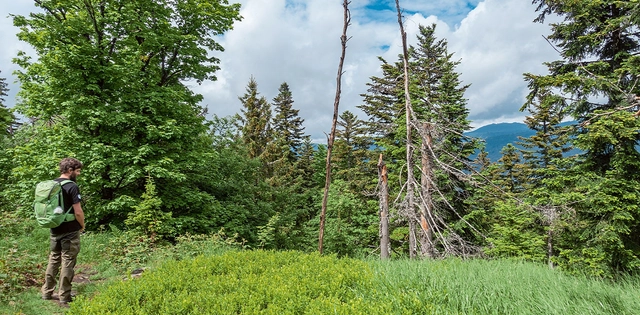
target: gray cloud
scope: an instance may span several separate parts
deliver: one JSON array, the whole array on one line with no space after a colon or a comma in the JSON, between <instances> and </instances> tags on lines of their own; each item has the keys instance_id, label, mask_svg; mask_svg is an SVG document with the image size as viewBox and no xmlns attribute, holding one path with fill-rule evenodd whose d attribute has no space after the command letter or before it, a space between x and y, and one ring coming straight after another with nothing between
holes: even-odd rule
<instances>
[{"instance_id":1,"label":"gray cloud","mask_svg":"<svg viewBox=\"0 0 640 315\"><path fill-rule=\"evenodd\" d=\"M233 30L218 39L226 51L213 53L221 59L221 70L217 73L218 81L200 84L188 83L196 92L204 96L203 105L209 107L209 113L224 116L232 115L240 111L241 105L237 97L242 95L251 75L257 80L259 92L269 100L276 96L279 85L284 81L290 85L297 108L305 122L306 132L321 142L329 131L333 110L342 26L342 1L308 0L241 0L243 21L236 23ZM450 52L462 62L458 69L465 83L472 84L466 95L474 126L503 121L522 121L524 114L518 111L528 90L521 74L525 72L544 73L545 69L541 62L558 59L557 54L542 37L549 33L548 26L533 23L535 7L525 0L487 0L482 2L458 0L440 0L427 3L421 0L402 0L401 5L406 9L405 16L409 42L414 43L418 25L438 24L437 36L448 39ZM371 76L380 75L378 56L382 56L389 61L395 61L402 49L395 12L390 9L373 10L375 1L363 0L351 0L352 18L343 76L340 111L350 110L364 118L356 107L362 102L361 94L366 92L366 84ZM10 19L1 19L0 24L3 28L0 38L4 44L0 49L0 75L7 77L16 67L9 62L19 49L28 49L25 44L17 41ZM0 7L0 18L12 13L26 14L34 8L30 0L15 0ZM17 85L11 85L12 95L17 89ZM14 101L10 95L7 101L12 106Z\"/></svg>"}]
</instances>

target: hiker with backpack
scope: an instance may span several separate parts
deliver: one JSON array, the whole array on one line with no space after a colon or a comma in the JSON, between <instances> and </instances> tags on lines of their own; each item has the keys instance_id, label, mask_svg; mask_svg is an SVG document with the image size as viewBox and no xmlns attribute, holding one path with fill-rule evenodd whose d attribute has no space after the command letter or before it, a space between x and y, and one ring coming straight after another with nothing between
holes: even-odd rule
<instances>
[{"instance_id":1,"label":"hiker with backpack","mask_svg":"<svg viewBox=\"0 0 640 315\"><path fill-rule=\"evenodd\" d=\"M40 226L50 228L50 252L45 277L45 282L41 291L43 299L47 300L51 299L56 285L58 273L59 272L58 294L60 303L71 303L71 290L77 256L80 250L80 234L85 228L84 213L81 206L81 197L79 189L75 181L83 166L81 162L74 158L65 158L59 163L60 177L56 179L39 183L36 189L36 200L34 206L37 220Z\"/></svg>"}]
</instances>

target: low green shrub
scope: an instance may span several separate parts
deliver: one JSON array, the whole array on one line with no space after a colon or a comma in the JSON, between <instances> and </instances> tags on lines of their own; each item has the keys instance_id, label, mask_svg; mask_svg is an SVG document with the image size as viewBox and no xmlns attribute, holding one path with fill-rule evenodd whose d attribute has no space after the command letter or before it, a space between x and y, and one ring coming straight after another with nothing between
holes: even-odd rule
<instances>
[{"instance_id":1,"label":"low green shrub","mask_svg":"<svg viewBox=\"0 0 640 315\"><path fill-rule=\"evenodd\" d=\"M72 304L68 314L319 314L336 313L340 314L375 313L376 303L366 302L360 293L371 290L372 272L365 262L352 259L339 259L334 256L323 256L293 252L246 251L242 252L229 252L219 256L200 256L194 259L168 262L156 269L145 273L140 278L120 282L107 288L91 299L81 297Z\"/></svg>"},{"instance_id":2,"label":"low green shrub","mask_svg":"<svg viewBox=\"0 0 640 315\"><path fill-rule=\"evenodd\" d=\"M49 230L45 229L37 228L34 221L19 217L13 213L5 212L1 217L0 222L0 226L2 233L0 240L0 262L0 302L11 300L13 295L26 289L32 286L38 285L43 275L46 266L49 243Z\"/></svg>"},{"instance_id":3,"label":"low green shrub","mask_svg":"<svg viewBox=\"0 0 640 315\"><path fill-rule=\"evenodd\" d=\"M174 244L170 246L164 246L158 249L154 256L154 260L163 261L168 259L179 260L194 258L201 255L208 256L218 255L230 250L241 248L241 244L234 239L227 236L222 229L218 232L209 234L187 234L177 237Z\"/></svg>"},{"instance_id":4,"label":"low green shrub","mask_svg":"<svg viewBox=\"0 0 640 315\"><path fill-rule=\"evenodd\" d=\"M5 246L0 246L0 251L4 253L0 260L0 302L7 301L14 292L19 292L31 286L37 285L45 272L42 266L42 262L47 263L40 256L32 253L21 251L18 244L14 243L10 248L2 248Z\"/></svg>"},{"instance_id":5,"label":"low green shrub","mask_svg":"<svg viewBox=\"0 0 640 315\"><path fill-rule=\"evenodd\" d=\"M156 246L152 241L152 239L143 234L138 231L114 231L111 238L109 239L106 254L109 259L116 267L122 271L140 267L148 263Z\"/></svg>"}]
</instances>

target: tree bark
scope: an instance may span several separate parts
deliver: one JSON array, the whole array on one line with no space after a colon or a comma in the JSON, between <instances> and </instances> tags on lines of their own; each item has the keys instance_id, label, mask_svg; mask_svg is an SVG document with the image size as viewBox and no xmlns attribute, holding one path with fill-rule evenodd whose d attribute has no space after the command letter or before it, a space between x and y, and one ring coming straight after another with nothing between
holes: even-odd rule
<instances>
[{"instance_id":1,"label":"tree bark","mask_svg":"<svg viewBox=\"0 0 640 315\"><path fill-rule=\"evenodd\" d=\"M350 23L350 12L348 8L350 1L343 0L344 17L343 32L341 38L341 54L336 81L337 81L336 92L334 104L334 110L331 131L328 139L326 163L326 171L324 193L322 202L322 206L320 218L319 237L319 241L318 250L321 255L323 252L323 247L324 231L326 216L328 195L331 179L331 157L336 129L341 90L341 79L343 72L343 66L346 53L346 44L348 40L347 35L347 29Z\"/></svg>"},{"instance_id":2,"label":"tree bark","mask_svg":"<svg viewBox=\"0 0 640 315\"><path fill-rule=\"evenodd\" d=\"M386 164L384 163L382 154L380 154L378 164L377 163L378 169L380 190L379 194L380 210L380 259L386 259L390 258L390 247L389 224L388 197L389 197L388 188L388 176Z\"/></svg>"},{"instance_id":3,"label":"tree bark","mask_svg":"<svg viewBox=\"0 0 640 315\"><path fill-rule=\"evenodd\" d=\"M414 196L415 188L414 190L415 180L413 173L414 164L413 159L412 132L411 120L412 112L411 98L409 92L408 50L407 46L406 33L403 26L402 17L399 0L395 0L398 20L402 40L403 56L404 79L406 118L406 145L407 179L407 217L409 224L409 250L410 258L415 258L417 246L416 237L416 221Z\"/></svg>"},{"instance_id":4,"label":"tree bark","mask_svg":"<svg viewBox=\"0 0 640 315\"><path fill-rule=\"evenodd\" d=\"M553 257L553 231L550 225L548 232L547 247L548 254L547 252L548 258L548 265L550 269L553 269L555 267L551 258Z\"/></svg>"},{"instance_id":5,"label":"tree bark","mask_svg":"<svg viewBox=\"0 0 640 315\"><path fill-rule=\"evenodd\" d=\"M424 137L422 143L421 154L422 158L421 162L421 190L422 199L421 202L421 253L422 257L433 258L435 254L433 242L433 227L434 223L432 209L432 200L431 195L432 191L431 187L432 177L432 169L430 151L431 153L432 138L431 133L432 127L430 123L423 123L423 127Z\"/></svg>"}]
</instances>

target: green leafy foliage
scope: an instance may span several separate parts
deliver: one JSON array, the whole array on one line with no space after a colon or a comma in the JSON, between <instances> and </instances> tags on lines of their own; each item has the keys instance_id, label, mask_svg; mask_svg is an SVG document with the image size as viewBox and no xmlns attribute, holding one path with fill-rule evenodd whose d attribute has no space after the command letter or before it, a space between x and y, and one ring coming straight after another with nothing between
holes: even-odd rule
<instances>
[{"instance_id":1,"label":"green leafy foliage","mask_svg":"<svg viewBox=\"0 0 640 315\"><path fill-rule=\"evenodd\" d=\"M536 212L533 208L527 205L519 206L512 201L497 202L494 209L495 222L487 241L491 245L484 250L487 255L495 257L514 257L531 261L543 262L547 259L545 236L543 227L540 223L540 214Z\"/></svg>"},{"instance_id":2,"label":"green leafy foliage","mask_svg":"<svg viewBox=\"0 0 640 315\"><path fill-rule=\"evenodd\" d=\"M22 52L15 61L24 69L17 74L21 84L20 101L16 106L19 113L37 122L27 141L19 141L11 152L15 161L15 196L22 196L34 179L41 179L45 172L32 169L36 166L56 170L47 162L72 155L84 163L82 188L86 203L89 228L111 223L121 225L145 190L145 175L156 179L158 199L162 200L161 210L177 217L211 209L198 207L209 202L199 182L191 180L192 171L201 171L199 162L207 150L203 109L198 103L203 98L190 90L184 82L214 79L219 61L213 54L223 49L213 36L227 32L239 18L239 4L230 5L225 1L211 0L194 2L186 0L163 2L145 0L132 2L114 0L89 3L77 0L37 2L38 11L28 16L14 16L14 23L20 30L18 37L33 47L38 59L32 59ZM165 188L167 184L183 187L181 191ZM23 198L17 205L27 205Z\"/></svg>"},{"instance_id":3,"label":"green leafy foliage","mask_svg":"<svg viewBox=\"0 0 640 315\"><path fill-rule=\"evenodd\" d=\"M633 281L616 284L579 277L568 276L535 264L506 260L468 260L451 259L434 261L364 261L290 252L244 251L212 256L200 256L193 259L166 262L158 268L144 273L141 278L115 283L91 298L81 297L71 304L69 314L137 314L141 313L192 314L323 314L329 313L348 314L541 314L633 314L637 306L638 283Z\"/></svg>"},{"instance_id":4,"label":"green leafy foliage","mask_svg":"<svg viewBox=\"0 0 640 315\"><path fill-rule=\"evenodd\" d=\"M334 253L340 256L363 257L370 255L372 250L377 243L379 219L377 214L378 206L376 202L363 203L359 196L349 191L347 182L340 180L334 180L330 188L327 209L327 213L323 246L328 253ZM317 233L319 226L320 220L318 215L307 223L307 233L311 236L319 237ZM316 244L309 244L311 249Z\"/></svg>"},{"instance_id":5,"label":"green leafy foliage","mask_svg":"<svg viewBox=\"0 0 640 315\"><path fill-rule=\"evenodd\" d=\"M170 236L172 232L167 223L171 218L171 213L162 212L160 207L162 202L157 196L155 184L151 178L147 178L146 191L142 195L140 204L133 207L134 211L128 214L128 218L124 221L128 226L132 226L134 230L139 230L143 234L150 237L152 243L156 238L160 238Z\"/></svg>"},{"instance_id":6,"label":"green leafy foliage","mask_svg":"<svg viewBox=\"0 0 640 315\"><path fill-rule=\"evenodd\" d=\"M15 118L13 114L6 106L4 97L7 96L8 89L7 87L6 78L2 77L0 79L0 141L4 140L4 139L9 133L13 131L12 128L15 122Z\"/></svg>"},{"instance_id":7,"label":"green leafy foliage","mask_svg":"<svg viewBox=\"0 0 640 315\"><path fill-rule=\"evenodd\" d=\"M275 252L253 251L249 252L230 252L220 256L200 257L188 260L169 262L137 279L115 284L91 299L79 299L72 304L68 314L107 314L111 313L126 314L152 313L169 314L239 314L322 313L329 308L339 313L370 312L373 307L364 303L361 297L356 294L357 290L370 284L372 275L370 269L362 262L349 259L339 259L329 256L309 255L296 252Z\"/></svg>"},{"instance_id":8,"label":"green leafy foliage","mask_svg":"<svg viewBox=\"0 0 640 315\"><path fill-rule=\"evenodd\" d=\"M46 256L41 254L48 249L49 230L40 228L30 218L26 218L17 212L5 212L0 218L0 251L3 253L0 257L0 303L4 303L12 299L15 293L22 291L30 287L40 285L40 280L44 272L46 265Z\"/></svg>"}]
</instances>

